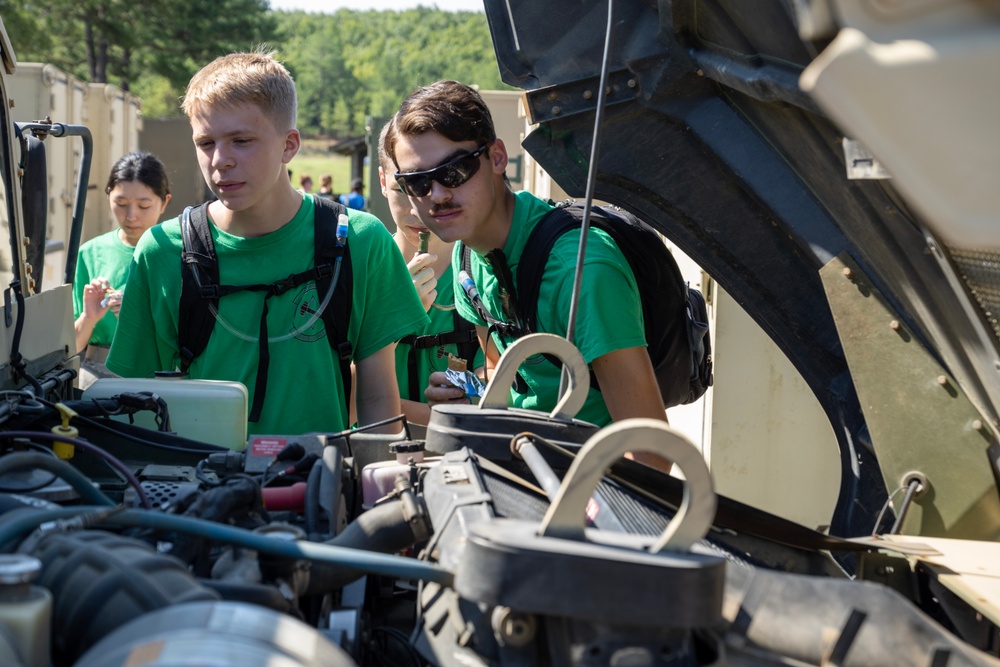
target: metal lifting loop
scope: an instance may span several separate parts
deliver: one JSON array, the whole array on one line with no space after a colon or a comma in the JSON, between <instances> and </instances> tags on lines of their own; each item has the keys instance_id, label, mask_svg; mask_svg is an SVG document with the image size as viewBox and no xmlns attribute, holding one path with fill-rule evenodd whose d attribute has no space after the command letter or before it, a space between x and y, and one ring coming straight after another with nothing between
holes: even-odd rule
<instances>
[{"instance_id":1,"label":"metal lifting loop","mask_svg":"<svg viewBox=\"0 0 1000 667\"><path fill-rule=\"evenodd\" d=\"M583 406L587 398L590 380L588 366L577 348L564 338L553 334L537 333L520 338L507 348L501 357L491 379L479 404L479 409L506 409L511 388L521 363L530 357L539 354L550 354L560 359L564 364L568 374L568 387L549 416L560 419L572 419Z\"/></svg>"},{"instance_id":2,"label":"metal lifting loop","mask_svg":"<svg viewBox=\"0 0 1000 667\"><path fill-rule=\"evenodd\" d=\"M564 478L558 493L541 523L541 535L586 542L584 521L587 504L608 468L628 452L646 451L658 454L672 461L683 473L685 480L682 504L658 540L648 549L652 554L664 551L686 552L707 533L715 516L717 500L709 471L700 452L686 437L663 422L654 419L636 418L614 423L591 437L580 451Z\"/></svg>"}]
</instances>

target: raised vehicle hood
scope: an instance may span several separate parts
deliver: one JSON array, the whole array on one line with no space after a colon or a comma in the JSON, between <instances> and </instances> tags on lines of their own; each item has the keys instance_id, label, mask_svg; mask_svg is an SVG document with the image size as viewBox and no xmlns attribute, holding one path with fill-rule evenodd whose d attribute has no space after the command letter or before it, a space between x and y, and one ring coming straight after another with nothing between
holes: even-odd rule
<instances>
[{"instance_id":1,"label":"raised vehicle hood","mask_svg":"<svg viewBox=\"0 0 1000 667\"><path fill-rule=\"evenodd\" d=\"M923 492L902 531L914 534L993 540L1000 534L996 433L1000 388L996 314L1000 309L1000 95L994 83L1000 67L1000 2L781 1L615 0L606 70L607 97L600 128L595 197L622 206L653 224L716 279L777 343L813 390L833 425L842 453L843 481L831 532L842 535L870 534L888 494L919 477ZM523 145L572 197L585 196L609 14L607 2L486 0L486 11L503 80L524 90L535 129Z\"/></svg>"}]
</instances>

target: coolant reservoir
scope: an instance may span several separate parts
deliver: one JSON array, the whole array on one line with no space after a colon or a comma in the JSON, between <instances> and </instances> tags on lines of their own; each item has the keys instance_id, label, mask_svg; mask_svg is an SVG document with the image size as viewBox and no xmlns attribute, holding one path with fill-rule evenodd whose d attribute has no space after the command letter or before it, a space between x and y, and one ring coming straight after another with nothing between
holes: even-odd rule
<instances>
[{"instance_id":1,"label":"coolant reservoir","mask_svg":"<svg viewBox=\"0 0 1000 667\"><path fill-rule=\"evenodd\" d=\"M248 391L242 383L229 381L152 378L103 378L97 380L83 392L83 399L107 398L123 393L152 392L167 402L171 431L183 437L239 451L247 447ZM158 429L152 411L141 411L134 415L136 425L153 430ZM127 423L130 419L126 414L111 418Z\"/></svg>"},{"instance_id":2,"label":"coolant reservoir","mask_svg":"<svg viewBox=\"0 0 1000 667\"><path fill-rule=\"evenodd\" d=\"M390 451L396 455L395 460L381 461L366 465L362 470L363 509L370 509L381 498L392 492L397 476L408 474L410 459L415 463L424 462L424 443L420 441L402 441L390 444Z\"/></svg>"},{"instance_id":3,"label":"coolant reservoir","mask_svg":"<svg viewBox=\"0 0 1000 667\"><path fill-rule=\"evenodd\" d=\"M19 653L23 667L48 667L50 663L50 640L52 608L52 596L48 589L30 584L38 575L42 566L40 560L25 554L2 554L0 558L0 628L6 631Z\"/></svg>"}]
</instances>

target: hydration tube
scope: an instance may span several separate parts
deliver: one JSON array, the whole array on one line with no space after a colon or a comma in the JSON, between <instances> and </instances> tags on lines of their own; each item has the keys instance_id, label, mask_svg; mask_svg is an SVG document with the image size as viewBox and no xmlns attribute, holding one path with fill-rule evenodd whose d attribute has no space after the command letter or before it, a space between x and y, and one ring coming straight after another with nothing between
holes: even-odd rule
<instances>
[{"instance_id":1,"label":"hydration tube","mask_svg":"<svg viewBox=\"0 0 1000 667\"><path fill-rule=\"evenodd\" d=\"M465 271L461 270L458 275L460 284L470 300L474 303L480 300L480 296L473 280L469 274Z\"/></svg>"},{"instance_id":2,"label":"hydration tube","mask_svg":"<svg viewBox=\"0 0 1000 667\"><path fill-rule=\"evenodd\" d=\"M318 307L301 327L294 327L286 333L278 336L268 336L267 343L274 343L286 340L308 330L322 315L333 296L339 280L342 262L342 256L338 256L335 262L334 273L330 285ZM245 334L237 329L222 317L215 304L209 301L208 306L209 310L219 324L226 330L237 338L250 342L260 342L260 336ZM349 228L347 215L340 213L336 231L336 247L343 247L347 240ZM201 283L197 272L194 272L196 282L201 289Z\"/></svg>"}]
</instances>

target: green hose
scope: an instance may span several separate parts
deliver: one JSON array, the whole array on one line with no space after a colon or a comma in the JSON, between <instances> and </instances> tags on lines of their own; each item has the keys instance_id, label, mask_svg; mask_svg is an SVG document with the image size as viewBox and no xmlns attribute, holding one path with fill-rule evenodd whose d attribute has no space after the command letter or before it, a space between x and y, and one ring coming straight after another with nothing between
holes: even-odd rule
<instances>
[{"instance_id":1,"label":"green hose","mask_svg":"<svg viewBox=\"0 0 1000 667\"><path fill-rule=\"evenodd\" d=\"M415 559L319 543L280 540L239 528L199 519L137 509L127 509L105 519L105 524L181 532L289 558L321 562L375 574L439 583L445 586L453 585L454 573L439 566ZM105 507L79 506L32 512L7 521L0 518L0 544L5 546L44 523L100 510Z\"/></svg>"},{"instance_id":2,"label":"green hose","mask_svg":"<svg viewBox=\"0 0 1000 667\"><path fill-rule=\"evenodd\" d=\"M99 490L93 486L91 480L69 463L49 455L33 452L16 452L0 457L0 476L10 472L31 469L41 469L55 474L65 481L88 503L106 506L115 506L114 502Z\"/></svg>"}]
</instances>

